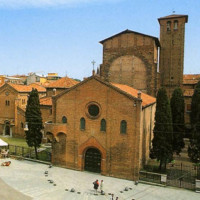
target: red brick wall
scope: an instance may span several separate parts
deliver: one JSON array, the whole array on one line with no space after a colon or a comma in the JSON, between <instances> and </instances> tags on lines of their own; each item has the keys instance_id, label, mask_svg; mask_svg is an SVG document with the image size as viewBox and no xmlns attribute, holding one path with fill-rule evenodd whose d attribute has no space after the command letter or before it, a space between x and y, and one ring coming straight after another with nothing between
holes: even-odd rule
<instances>
[{"instance_id":1,"label":"red brick wall","mask_svg":"<svg viewBox=\"0 0 200 200\"><path fill-rule=\"evenodd\" d=\"M137 100L137 104L135 107L133 101L126 96L103 84L94 79L92 79L87 82L72 90L56 99L53 106L54 112L54 118L53 120L54 124L50 125L51 128L47 130L53 133L54 137L58 140L57 134L61 132L66 134L66 152L61 162L61 160L58 148L54 145L57 150L56 154L53 155L53 162L58 164L59 162L66 167L74 169L83 170L84 168L84 159L86 148L93 147L99 149L102 155L102 162L101 164L102 174L117 177L129 179L138 179L138 176L141 162L142 152L140 148L142 131L141 128L141 102ZM89 118L87 112L87 106L89 102L94 102L98 104L100 109L100 116L95 119ZM127 123L127 134L120 134L120 122L125 119ZM107 126L106 132L100 131L100 120L105 118ZM80 130L80 120L83 116L86 121L86 130ZM67 116L67 124L62 124L62 117Z\"/></svg>"},{"instance_id":2,"label":"red brick wall","mask_svg":"<svg viewBox=\"0 0 200 200\"><path fill-rule=\"evenodd\" d=\"M160 66L159 64L160 72L160 76L161 86L165 87L169 96L173 93L173 90L177 87L182 87L183 80L183 76L184 54L184 49L185 27L185 17L181 17L183 18L178 18L164 19L160 20L160 41L161 45L160 56ZM174 31L174 20L178 20L178 29ZM167 31L167 22L171 20L171 31Z\"/></svg>"},{"instance_id":3,"label":"red brick wall","mask_svg":"<svg viewBox=\"0 0 200 200\"><path fill-rule=\"evenodd\" d=\"M129 33L123 33L104 42L103 45L103 64L101 65L100 74L106 81L115 82L128 85L137 89L141 89L145 92L153 96L157 95L156 94L157 88L157 59L158 61L157 52L157 47L155 44L155 39L141 34ZM142 76L138 79L138 74ZM119 61L116 64L116 59Z\"/></svg>"}]
</instances>

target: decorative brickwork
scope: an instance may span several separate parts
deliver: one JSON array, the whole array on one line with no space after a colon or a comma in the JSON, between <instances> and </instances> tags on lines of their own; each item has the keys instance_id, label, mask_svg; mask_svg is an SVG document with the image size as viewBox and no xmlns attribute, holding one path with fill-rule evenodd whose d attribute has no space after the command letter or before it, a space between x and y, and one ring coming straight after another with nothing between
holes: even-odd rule
<instances>
[{"instance_id":1,"label":"decorative brickwork","mask_svg":"<svg viewBox=\"0 0 200 200\"><path fill-rule=\"evenodd\" d=\"M157 95L156 94L157 88L157 72L158 50L159 42L157 38L139 33L127 30L120 33L100 42L103 44L103 64L101 65L100 74L105 81L113 82L128 85L134 88L142 91L153 96Z\"/></svg>"}]
</instances>

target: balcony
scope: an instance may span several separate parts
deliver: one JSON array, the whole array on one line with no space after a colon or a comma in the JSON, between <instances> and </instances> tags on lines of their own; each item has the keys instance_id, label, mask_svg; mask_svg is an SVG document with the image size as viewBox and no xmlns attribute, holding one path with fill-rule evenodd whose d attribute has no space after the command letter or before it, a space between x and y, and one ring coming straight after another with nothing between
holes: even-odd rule
<instances>
[{"instance_id":1,"label":"balcony","mask_svg":"<svg viewBox=\"0 0 200 200\"><path fill-rule=\"evenodd\" d=\"M55 135L60 132L67 133L67 124L65 123L52 123L50 120L49 122L45 122L44 127L46 133L49 132Z\"/></svg>"}]
</instances>

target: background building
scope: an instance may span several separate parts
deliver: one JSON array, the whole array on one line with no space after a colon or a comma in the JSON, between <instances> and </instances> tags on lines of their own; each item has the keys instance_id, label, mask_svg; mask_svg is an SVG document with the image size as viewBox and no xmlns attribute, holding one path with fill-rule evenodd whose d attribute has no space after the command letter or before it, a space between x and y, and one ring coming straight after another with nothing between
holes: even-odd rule
<instances>
[{"instance_id":1,"label":"background building","mask_svg":"<svg viewBox=\"0 0 200 200\"><path fill-rule=\"evenodd\" d=\"M8 83L6 83L0 87L0 103L1 107L0 112L0 134L10 136L20 137L24 137L25 133L24 134L25 116L25 111L27 103L29 93L32 91L32 88L36 88L38 90L39 96L40 97L45 96L46 94L46 89L43 87L36 84L32 84L28 86L24 85L20 85Z\"/></svg>"}]
</instances>

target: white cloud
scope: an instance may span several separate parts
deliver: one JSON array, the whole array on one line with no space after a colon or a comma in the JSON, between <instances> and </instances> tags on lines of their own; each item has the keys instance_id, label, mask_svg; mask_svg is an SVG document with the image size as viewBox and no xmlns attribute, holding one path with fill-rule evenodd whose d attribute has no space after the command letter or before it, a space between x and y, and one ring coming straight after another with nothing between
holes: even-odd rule
<instances>
[{"instance_id":1,"label":"white cloud","mask_svg":"<svg viewBox=\"0 0 200 200\"><path fill-rule=\"evenodd\" d=\"M107 2L104 0L0 0L0 7L10 7L14 8L27 7L49 7L66 5L74 5L82 3L87 3L100 2L104 1ZM115 0L106 0L109 1L117 1Z\"/></svg>"}]
</instances>

